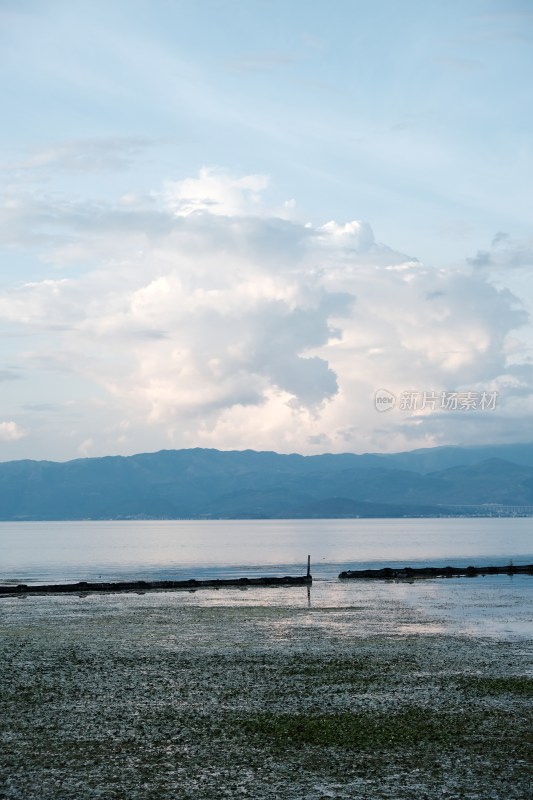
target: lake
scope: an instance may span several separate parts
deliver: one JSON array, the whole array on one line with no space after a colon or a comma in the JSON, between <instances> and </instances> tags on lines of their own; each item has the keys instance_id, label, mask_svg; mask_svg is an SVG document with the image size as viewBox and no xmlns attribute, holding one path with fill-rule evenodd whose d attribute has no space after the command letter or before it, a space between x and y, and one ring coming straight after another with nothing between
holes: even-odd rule
<instances>
[{"instance_id":1,"label":"lake","mask_svg":"<svg viewBox=\"0 0 533 800\"><path fill-rule=\"evenodd\" d=\"M130 521L34 522L0 522L0 581L32 583L99 579L108 580L129 578L162 579L217 576L302 574L305 570L307 554L312 556L312 571L315 579L334 580L342 569L429 563L457 565L499 563L531 563L533 559L533 518L456 518L450 519L296 520Z\"/></svg>"},{"instance_id":2,"label":"lake","mask_svg":"<svg viewBox=\"0 0 533 800\"><path fill-rule=\"evenodd\" d=\"M342 569L423 564L446 565L533 563L533 520L526 518L447 519L199 521L0 522L0 582L32 583L86 580L159 579L304 574L308 552L312 558L313 587L309 594L304 586L285 589L257 588L147 594L142 602L163 607L167 604L226 605L267 605L345 609L364 608L355 626L352 613L346 625L366 636L379 632L396 635L420 632L532 640L531 610L533 597L533 576L495 576L426 580L413 582L340 581L336 578ZM104 604L106 608L135 608L142 599L132 594L117 596L3 598L0 608L15 614L58 613L61 607L79 603Z\"/></svg>"}]
</instances>

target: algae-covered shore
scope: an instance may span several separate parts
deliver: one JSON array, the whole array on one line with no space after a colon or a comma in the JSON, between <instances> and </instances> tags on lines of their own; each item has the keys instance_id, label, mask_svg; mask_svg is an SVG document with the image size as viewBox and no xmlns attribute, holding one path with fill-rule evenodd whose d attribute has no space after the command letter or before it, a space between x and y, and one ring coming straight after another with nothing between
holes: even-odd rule
<instances>
[{"instance_id":1,"label":"algae-covered shore","mask_svg":"<svg viewBox=\"0 0 533 800\"><path fill-rule=\"evenodd\" d=\"M342 605L308 607L303 587L284 590L299 593L300 604L273 590L110 596L9 598L0 605L1 663L1 712L0 799L5 800L119 799L308 798L517 798L530 798L531 714L531 641L451 635L418 610L400 602L371 605L354 589Z\"/></svg>"}]
</instances>

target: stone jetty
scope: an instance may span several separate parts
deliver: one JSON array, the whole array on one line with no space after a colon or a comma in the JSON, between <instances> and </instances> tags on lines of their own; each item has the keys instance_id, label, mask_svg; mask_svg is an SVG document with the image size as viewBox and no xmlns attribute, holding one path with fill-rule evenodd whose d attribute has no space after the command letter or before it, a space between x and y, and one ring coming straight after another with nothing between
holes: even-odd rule
<instances>
[{"instance_id":1,"label":"stone jetty","mask_svg":"<svg viewBox=\"0 0 533 800\"><path fill-rule=\"evenodd\" d=\"M490 575L511 575L526 574L533 575L533 565L516 565L510 564L505 566L459 567L446 566L442 567L405 567L393 568L387 567L379 569L351 570L342 571L339 575L339 579L367 579L390 580L424 578L471 577Z\"/></svg>"},{"instance_id":2,"label":"stone jetty","mask_svg":"<svg viewBox=\"0 0 533 800\"><path fill-rule=\"evenodd\" d=\"M308 574L304 576L265 577L251 577L198 580L194 579L182 580L149 581L91 582L83 581L75 583L61 584L28 585L24 584L0 585L0 596L35 594L52 594L75 593L104 592L142 592L156 590L187 590L192 591L203 588L216 589L230 587L244 588L261 586L276 587L299 586L310 586L312 582L312 575Z\"/></svg>"}]
</instances>

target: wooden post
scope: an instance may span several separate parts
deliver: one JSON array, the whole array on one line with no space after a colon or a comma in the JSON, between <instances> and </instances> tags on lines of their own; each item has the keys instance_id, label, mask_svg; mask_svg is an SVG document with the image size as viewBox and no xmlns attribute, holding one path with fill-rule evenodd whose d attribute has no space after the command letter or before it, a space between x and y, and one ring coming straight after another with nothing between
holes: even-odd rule
<instances>
[{"instance_id":1,"label":"wooden post","mask_svg":"<svg viewBox=\"0 0 533 800\"><path fill-rule=\"evenodd\" d=\"M311 576L310 565L311 567L311 557L309 554L307 557L307 578L310 578Z\"/></svg>"}]
</instances>

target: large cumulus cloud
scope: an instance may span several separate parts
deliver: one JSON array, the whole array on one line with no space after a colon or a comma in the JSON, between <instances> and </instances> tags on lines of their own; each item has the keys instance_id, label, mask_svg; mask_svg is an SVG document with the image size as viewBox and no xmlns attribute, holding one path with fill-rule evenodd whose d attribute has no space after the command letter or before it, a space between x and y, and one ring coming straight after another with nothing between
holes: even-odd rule
<instances>
[{"instance_id":1,"label":"large cumulus cloud","mask_svg":"<svg viewBox=\"0 0 533 800\"><path fill-rule=\"evenodd\" d=\"M526 313L510 290L497 286L476 264L450 271L426 266L375 241L370 225L357 221L311 225L297 219L292 201L273 209L262 200L269 181L261 174L235 177L205 168L197 177L170 182L148 196L127 195L112 205L52 196L6 198L4 236L11 246L27 245L40 255L42 276L5 286L0 295L0 316L14 344L7 368L21 367L27 381L15 381L19 392L33 392L37 378L47 384L41 417L29 406L18 422L29 434L17 446L46 448L46 425L60 445L57 454L64 457L180 446L251 447L304 452L355 450L387 450L452 441L481 441L504 436L516 397L524 414L529 411L531 376L517 330L528 322ZM376 412L372 397L380 386L393 391L498 390L501 404L492 417L470 414L467 427L459 414ZM59 425L57 408L68 410L68 425Z\"/></svg>"}]
</instances>

